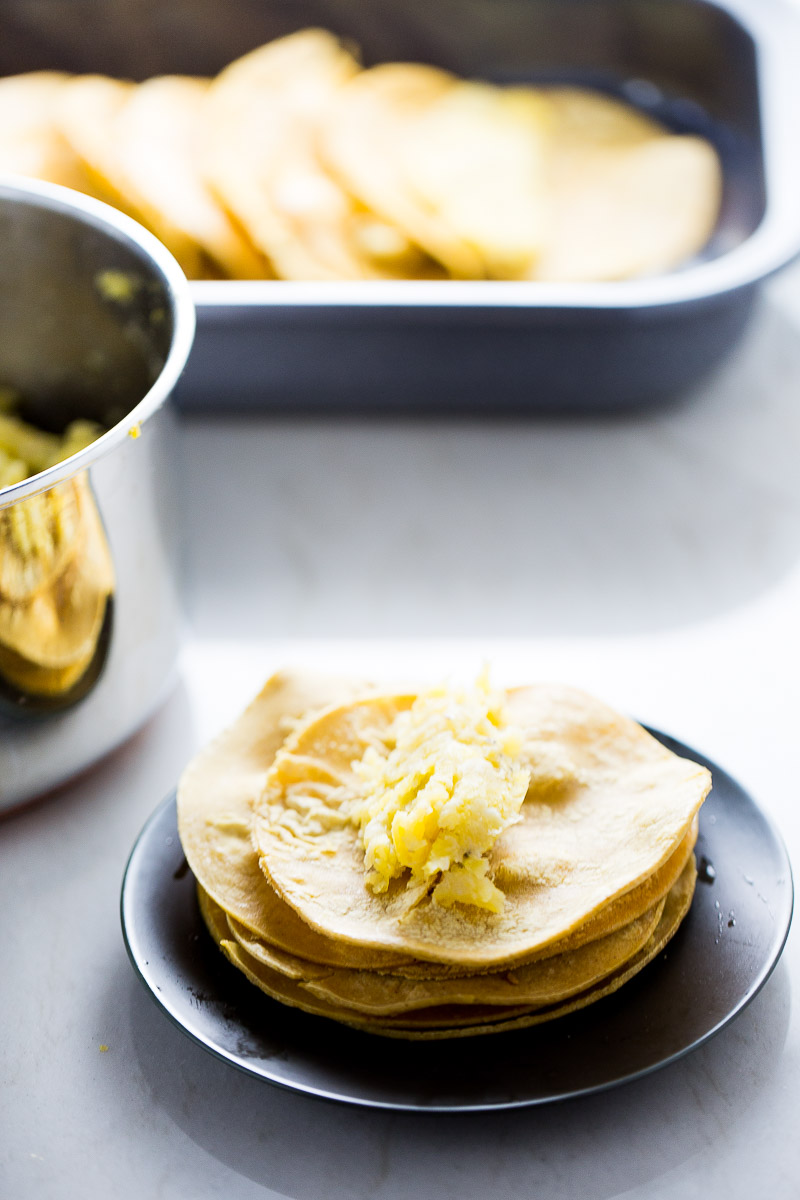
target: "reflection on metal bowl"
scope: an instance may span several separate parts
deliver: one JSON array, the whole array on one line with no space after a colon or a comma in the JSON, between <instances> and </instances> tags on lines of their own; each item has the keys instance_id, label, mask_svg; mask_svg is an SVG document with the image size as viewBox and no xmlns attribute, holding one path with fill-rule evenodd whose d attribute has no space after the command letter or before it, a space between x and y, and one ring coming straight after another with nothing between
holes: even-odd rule
<instances>
[{"instance_id":1,"label":"reflection on metal bowl","mask_svg":"<svg viewBox=\"0 0 800 1200\"><path fill-rule=\"evenodd\" d=\"M0 383L4 394L15 397L15 417L54 438L79 419L98 423L100 436L68 457L43 467L31 458L32 474L0 488L0 810L40 794L80 771L130 735L158 705L173 677L180 627L175 561L172 414L165 402L186 362L194 331L194 313L183 274L161 245L133 222L101 204L60 188L8 179L0 182L0 269L5 287L0 313Z\"/></svg>"},{"instance_id":2,"label":"reflection on metal bowl","mask_svg":"<svg viewBox=\"0 0 800 1200\"><path fill-rule=\"evenodd\" d=\"M38 493L0 510L0 693L11 691L19 707L30 710L45 702L51 711L73 704L79 692L85 694L88 674L97 674L99 648L114 587L114 572L109 547L85 471L43 492Z\"/></svg>"}]
</instances>

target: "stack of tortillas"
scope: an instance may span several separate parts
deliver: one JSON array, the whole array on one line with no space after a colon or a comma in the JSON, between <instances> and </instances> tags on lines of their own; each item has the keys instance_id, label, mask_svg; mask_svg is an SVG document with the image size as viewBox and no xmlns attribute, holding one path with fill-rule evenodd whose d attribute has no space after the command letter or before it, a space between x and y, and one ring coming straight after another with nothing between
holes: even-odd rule
<instances>
[{"instance_id":1,"label":"stack of tortillas","mask_svg":"<svg viewBox=\"0 0 800 1200\"><path fill-rule=\"evenodd\" d=\"M267 995L288 1005L378 1034L408 1038L443 1038L502 1031L542 1022L578 1009L616 990L660 952L689 910L696 878L693 853L699 808L712 783L706 769L671 753L636 723L572 687L541 684L502 693L501 725L517 730L513 779L524 766L524 800L488 849L488 886L501 902L491 909L439 896L440 869L421 887L411 887L412 870L400 870L381 891L367 870L363 832L363 783L354 788L365 763L386 753L402 713L413 713L421 697L386 692L347 680L283 673L274 676L233 726L193 760L182 776L178 794L179 831L187 860L196 878L201 909L210 933L230 962ZM448 823L434 803L426 826ZM426 780L405 782L418 797ZM447 719L447 696L439 707Z\"/></svg>"},{"instance_id":2,"label":"stack of tortillas","mask_svg":"<svg viewBox=\"0 0 800 1200\"><path fill-rule=\"evenodd\" d=\"M601 93L569 87L505 87L462 79L435 66L392 62L363 70L352 46L322 29L306 29L256 48L211 79L167 75L136 84L102 76L39 72L0 80L0 170L32 175L93 193L140 220L165 242L191 278L380 279L476 279L611 280L668 270L701 251L713 231L719 210L722 178L717 153L704 138L671 132L629 105Z\"/></svg>"}]
</instances>

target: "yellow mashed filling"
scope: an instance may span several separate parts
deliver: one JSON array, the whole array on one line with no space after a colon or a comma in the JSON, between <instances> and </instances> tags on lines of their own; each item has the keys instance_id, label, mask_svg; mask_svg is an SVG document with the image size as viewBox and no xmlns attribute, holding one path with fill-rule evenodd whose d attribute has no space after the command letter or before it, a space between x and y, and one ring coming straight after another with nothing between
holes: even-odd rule
<instances>
[{"instance_id":1,"label":"yellow mashed filling","mask_svg":"<svg viewBox=\"0 0 800 1200\"><path fill-rule=\"evenodd\" d=\"M104 432L100 425L91 420L77 419L71 422L62 435L42 431L24 421L13 413L19 399L11 389L0 387L0 488L13 485L73 455L93 442Z\"/></svg>"},{"instance_id":2,"label":"yellow mashed filling","mask_svg":"<svg viewBox=\"0 0 800 1200\"><path fill-rule=\"evenodd\" d=\"M410 709L400 713L388 729L380 748L370 747L353 766L359 785L359 802L354 815L362 833L368 886L376 895L386 891L391 881L410 871L407 887L415 904L431 891L434 901L449 908L455 901L500 913L505 897L488 876L488 853L501 832L517 821L530 781L530 770L520 765L521 737L517 730L505 724L500 696L492 692L485 673L471 689L436 688L419 695Z\"/></svg>"}]
</instances>

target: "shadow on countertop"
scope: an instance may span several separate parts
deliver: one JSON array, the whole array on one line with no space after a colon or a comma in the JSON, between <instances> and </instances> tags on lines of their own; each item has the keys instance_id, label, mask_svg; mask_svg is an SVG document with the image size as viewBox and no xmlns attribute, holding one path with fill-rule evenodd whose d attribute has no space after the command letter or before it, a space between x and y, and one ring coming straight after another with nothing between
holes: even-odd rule
<instances>
[{"instance_id":1,"label":"shadow on countertop","mask_svg":"<svg viewBox=\"0 0 800 1200\"><path fill-rule=\"evenodd\" d=\"M242 636L331 637L629 635L686 626L740 607L774 589L797 568L800 550L800 335L776 303L765 301L748 336L722 370L684 403L654 415L562 421L399 421L228 419L185 419L188 589L197 634L220 637L219 614Z\"/></svg>"},{"instance_id":2,"label":"shadow on countertop","mask_svg":"<svg viewBox=\"0 0 800 1200\"><path fill-rule=\"evenodd\" d=\"M702 1154L693 1177L713 1187L716 1167L745 1142L743 1128L760 1104L780 1103L763 1095L777 1071L789 1024L790 990L788 971L782 963L765 989L732 1025L691 1055L650 1076L610 1092L540 1108L476 1115L415 1115L350 1108L287 1093L238 1072L191 1043L160 1014L133 978L118 980L106 1003L128 1004L132 1046L137 1070L165 1139L173 1123L209 1155L240 1178L236 1186L226 1171L210 1173L235 1187L237 1196L250 1194L241 1177L294 1200L365 1198L384 1200L416 1195L528 1197L535 1193L551 1200L571 1200L577 1193L589 1200L603 1200L657 1179Z\"/></svg>"}]
</instances>

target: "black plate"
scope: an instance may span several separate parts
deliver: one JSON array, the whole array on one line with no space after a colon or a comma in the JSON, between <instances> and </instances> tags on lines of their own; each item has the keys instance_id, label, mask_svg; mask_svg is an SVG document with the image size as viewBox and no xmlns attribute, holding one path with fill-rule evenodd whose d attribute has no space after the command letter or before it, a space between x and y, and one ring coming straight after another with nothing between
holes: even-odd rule
<instances>
[{"instance_id":1,"label":"black plate","mask_svg":"<svg viewBox=\"0 0 800 1200\"><path fill-rule=\"evenodd\" d=\"M609 1088L664 1066L708 1040L738 1014L763 986L780 956L792 918L793 890L790 863L779 835L749 795L725 772L678 742L655 733L668 748L711 769L715 787L702 809L697 854L701 874L691 911L665 952L618 992L577 1013L531 1029L466 1040L420 1043L380 1039L289 1008L267 998L226 962L206 932L196 904L194 880L185 863L177 832L175 796L171 794L149 819L133 848L122 885L121 914L126 947L137 973L158 1004L181 1029L210 1052L246 1072L292 1090L357 1105L431 1111L485 1110L539 1104Z\"/></svg>"}]
</instances>

